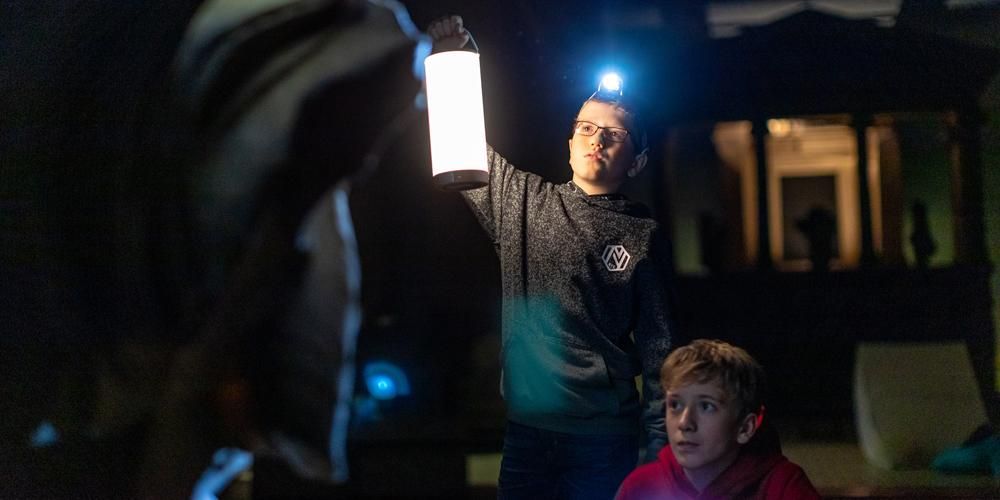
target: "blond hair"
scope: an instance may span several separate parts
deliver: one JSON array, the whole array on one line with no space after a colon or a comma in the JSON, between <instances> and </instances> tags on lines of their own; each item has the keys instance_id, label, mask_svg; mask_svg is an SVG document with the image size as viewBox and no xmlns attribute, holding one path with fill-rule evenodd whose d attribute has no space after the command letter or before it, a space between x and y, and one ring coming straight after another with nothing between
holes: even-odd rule
<instances>
[{"instance_id":1,"label":"blond hair","mask_svg":"<svg viewBox=\"0 0 1000 500\"><path fill-rule=\"evenodd\" d=\"M660 371L660 380L665 391L678 384L707 383L718 381L729 397L734 397L740 404L740 418L750 413L758 412L763 403L765 388L765 374L760 364L743 349L719 340L700 339L675 350L665 359Z\"/></svg>"}]
</instances>

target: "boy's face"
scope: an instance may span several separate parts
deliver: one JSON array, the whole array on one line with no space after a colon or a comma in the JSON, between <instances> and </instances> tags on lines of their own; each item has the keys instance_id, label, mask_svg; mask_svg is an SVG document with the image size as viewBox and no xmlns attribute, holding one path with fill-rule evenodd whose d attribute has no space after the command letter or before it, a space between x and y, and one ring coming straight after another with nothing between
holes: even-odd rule
<instances>
[{"instance_id":1,"label":"boy's face","mask_svg":"<svg viewBox=\"0 0 1000 500\"><path fill-rule=\"evenodd\" d=\"M627 179L628 170L632 165L636 152L631 138L626 138L624 142L613 142L606 130L602 129L589 137L575 132L569 142L570 162L573 172L573 181L588 194L603 194L617 192L622 183ZM632 121L624 110L612 104L596 101L587 101L580 110L576 120L589 122L599 127L613 127L623 129L631 129Z\"/></svg>"},{"instance_id":2,"label":"boy's face","mask_svg":"<svg viewBox=\"0 0 1000 500\"><path fill-rule=\"evenodd\" d=\"M678 462L684 469L687 476L696 487L703 488L726 469L735 460L741 445L749 441L755 431L755 414L750 414L739 420L739 403L724 390L718 380L706 383L677 384L666 391L666 425L671 448Z\"/></svg>"}]
</instances>

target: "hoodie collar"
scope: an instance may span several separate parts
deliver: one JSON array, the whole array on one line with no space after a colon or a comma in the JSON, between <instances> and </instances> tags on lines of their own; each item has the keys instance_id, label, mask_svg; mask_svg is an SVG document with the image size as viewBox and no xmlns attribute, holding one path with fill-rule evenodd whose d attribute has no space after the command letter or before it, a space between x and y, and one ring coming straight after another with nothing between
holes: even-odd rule
<instances>
[{"instance_id":1,"label":"hoodie collar","mask_svg":"<svg viewBox=\"0 0 1000 500\"><path fill-rule=\"evenodd\" d=\"M619 193L612 193L593 195L588 194L571 180L560 186L561 190L578 197L588 204L608 209L633 215L644 215L648 214L648 210L641 204L631 200L626 195Z\"/></svg>"},{"instance_id":2,"label":"hoodie collar","mask_svg":"<svg viewBox=\"0 0 1000 500\"><path fill-rule=\"evenodd\" d=\"M747 488L754 487L780 463L787 460L782 454L777 435L770 426L764 425L749 443L742 447L736 461L732 464L699 493L688 479L669 446L662 448L658 456L658 460L668 478L680 491L692 498L706 500L713 499L728 499L747 494Z\"/></svg>"}]
</instances>

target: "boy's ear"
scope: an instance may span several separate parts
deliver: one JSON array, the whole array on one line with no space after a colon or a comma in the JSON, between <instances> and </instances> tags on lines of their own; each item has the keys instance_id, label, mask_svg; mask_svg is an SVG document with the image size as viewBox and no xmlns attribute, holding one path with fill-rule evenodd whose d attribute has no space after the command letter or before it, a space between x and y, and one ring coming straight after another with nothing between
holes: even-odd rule
<instances>
[{"instance_id":1,"label":"boy's ear","mask_svg":"<svg viewBox=\"0 0 1000 500\"><path fill-rule=\"evenodd\" d=\"M748 413L742 420L737 430L737 442L741 445L747 444L757 431L761 423L758 413Z\"/></svg>"},{"instance_id":2,"label":"boy's ear","mask_svg":"<svg viewBox=\"0 0 1000 500\"><path fill-rule=\"evenodd\" d=\"M634 177L638 175L645 166L648 160L648 147L641 152L635 156L632 166L628 169L627 174L630 177Z\"/></svg>"}]
</instances>

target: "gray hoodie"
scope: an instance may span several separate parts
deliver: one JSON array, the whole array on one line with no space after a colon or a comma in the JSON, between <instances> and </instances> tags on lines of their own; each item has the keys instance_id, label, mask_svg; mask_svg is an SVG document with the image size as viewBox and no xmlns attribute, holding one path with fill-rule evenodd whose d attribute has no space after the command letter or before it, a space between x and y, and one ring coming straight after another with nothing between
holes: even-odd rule
<instances>
[{"instance_id":1,"label":"gray hoodie","mask_svg":"<svg viewBox=\"0 0 1000 500\"><path fill-rule=\"evenodd\" d=\"M573 183L553 184L534 174L518 170L490 148L488 155L490 171L489 185L462 193L496 246L500 261L503 298L501 391L511 421L552 431L581 434L628 434L638 432L639 413L647 433L647 456L653 456L666 443L663 392L659 382L659 367L669 351L671 332L668 304L668 246L658 226L645 207L620 195L588 195ZM641 403L633 378L642 373L643 398Z\"/></svg>"}]
</instances>

